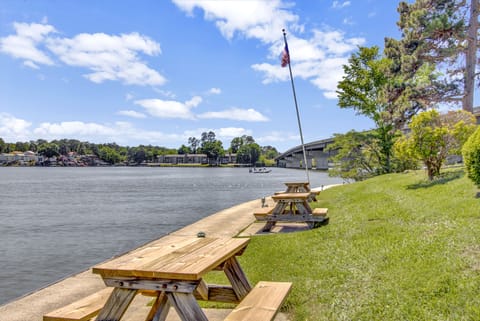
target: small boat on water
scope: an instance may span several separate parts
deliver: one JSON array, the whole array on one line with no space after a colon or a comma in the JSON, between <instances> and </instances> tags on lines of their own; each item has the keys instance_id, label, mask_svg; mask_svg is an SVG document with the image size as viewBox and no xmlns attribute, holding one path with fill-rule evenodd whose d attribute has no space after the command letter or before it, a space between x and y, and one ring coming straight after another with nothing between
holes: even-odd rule
<instances>
[{"instance_id":1,"label":"small boat on water","mask_svg":"<svg viewBox=\"0 0 480 321\"><path fill-rule=\"evenodd\" d=\"M255 168L250 168L249 171L251 173L270 173L271 171L271 169L268 169L264 167L265 168L257 168L253 167Z\"/></svg>"}]
</instances>

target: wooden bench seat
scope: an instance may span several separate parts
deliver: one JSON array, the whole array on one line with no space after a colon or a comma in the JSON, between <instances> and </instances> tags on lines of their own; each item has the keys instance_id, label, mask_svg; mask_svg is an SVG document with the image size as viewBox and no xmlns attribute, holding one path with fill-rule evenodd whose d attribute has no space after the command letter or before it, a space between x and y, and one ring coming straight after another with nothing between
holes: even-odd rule
<instances>
[{"instance_id":1,"label":"wooden bench seat","mask_svg":"<svg viewBox=\"0 0 480 321\"><path fill-rule=\"evenodd\" d=\"M272 282L260 281L247 295L233 311L226 317L225 321L272 321L275 317L290 291L291 289L292 283L288 282Z\"/></svg>"},{"instance_id":2,"label":"wooden bench seat","mask_svg":"<svg viewBox=\"0 0 480 321\"><path fill-rule=\"evenodd\" d=\"M89 320L93 317L96 316L106 303L114 287L108 287L63 307L55 310L43 316L43 321L84 321ZM156 291L142 290L138 292L143 295L155 297L158 293Z\"/></svg>"},{"instance_id":3,"label":"wooden bench seat","mask_svg":"<svg viewBox=\"0 0 480 321\"><path fill-rule=\"evenodd\" d=\"M49 313L43 316L43 321L86 321L97 315L102 308L105 304L109 297L113 289L114 288L106 288L93 294L60 308Z\"/></svg>"},{"instance_id":4,"label":"wooden bench seat","mask_svg":"<svg viewBox=\"0 0 480 321\"><path fill-rule=\"evenodd\" d=\"M251 320L262 321L272 321L275 317L290 291L292 283L288 282L269 282L261 281L254 287L240 303L227 317L224 321L247 321ZM49 313L43 316L43 321L87 321L96 316L106 303L113 289L114 288L106 288L95 293ZM150 296L156 295L156 291L142 291L142 294Z\"/></svg>"},{"instance_id":5,"label":"wooden bench seat","mask_svg":"<svg viewBox=\"0 0 480 321\"><path fill-rule=\"evenodd\" d=\"M257 218L255 219L261 220L265 218L265 217L273 212L274 207L262 207L264 208L259 208L255 210L254 215Z\"/></svg>"},{"instance_id":6,"label":"wooden bench seat","mask_svg":"<svg viewBox=\"0 0 480 321\"><path fill-rule=\"evenodd\" d=\"M314 208L312 212L312 215L315 216L326 216L328 213L328 208Z\"/></svg>"}]
</instances>

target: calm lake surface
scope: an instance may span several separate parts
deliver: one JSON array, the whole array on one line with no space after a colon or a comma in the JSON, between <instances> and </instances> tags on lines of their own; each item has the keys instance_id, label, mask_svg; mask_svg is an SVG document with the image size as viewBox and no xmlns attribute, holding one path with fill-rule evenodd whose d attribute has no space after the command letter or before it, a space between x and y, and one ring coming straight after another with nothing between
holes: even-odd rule
<instances>
[{"instance_id":1,"label":"calm lake surface","mask_svg":"<svg viewBox=\"0 0 480 321\"><path fill-rule=\"evenodd\" d=\"M284 182L293 181L306 181L305 171L274 168L270 174L250 174L246 168L149 168L139 167L35 168L31 167L15 168L0 168L0 305L52 283L69 275L79 272L116 255L123 253L221 210L248 201L271 195L276 191L285 189ZM328 177L327 173L310 171L311 187L341 183L341 179Z\"/></svg>"}]
</instances>

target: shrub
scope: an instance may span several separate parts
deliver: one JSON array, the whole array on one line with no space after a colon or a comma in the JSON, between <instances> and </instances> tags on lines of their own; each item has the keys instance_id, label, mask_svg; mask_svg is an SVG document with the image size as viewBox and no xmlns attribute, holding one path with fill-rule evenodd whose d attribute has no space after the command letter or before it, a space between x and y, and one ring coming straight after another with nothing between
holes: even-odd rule
<instances>
[{"instance_id":1,"label":"shrub","mask_svg":"<svg viewBox=\"0 0 480 321\"><path fill-rule=\"evenodd\" d=\"M462 149L462 153L467 172L468 177L480 188L480 127L478 127L474 133L469 137L467 141L464 145Z\"/></svg>"}]
</instances>

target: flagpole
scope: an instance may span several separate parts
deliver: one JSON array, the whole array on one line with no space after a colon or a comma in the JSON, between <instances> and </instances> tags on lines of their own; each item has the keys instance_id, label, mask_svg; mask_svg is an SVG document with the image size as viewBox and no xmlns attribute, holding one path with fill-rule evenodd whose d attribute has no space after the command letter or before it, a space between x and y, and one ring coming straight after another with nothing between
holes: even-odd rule
<instances>
[{"instance_id":1,"label":"flagpole","mask_svg":"<svg viewBox=\"0 0 480 321\"><path fill-rule=\"evenodd\" d=\"M307 159L304 142L299 111L296 95L293 77L290 61L289 51L288 53L287 51L288 57L288 61L287 59L288 64L293 94L294 101L296 109L296 113L299 130L300 135L304 161L304 164L306 172L307 182L310 183L310 179L309 176ZM288 46L287 42L285 29L282 29L285 45L286 50L288 50Z\"/></svg>"}]
</instances>

